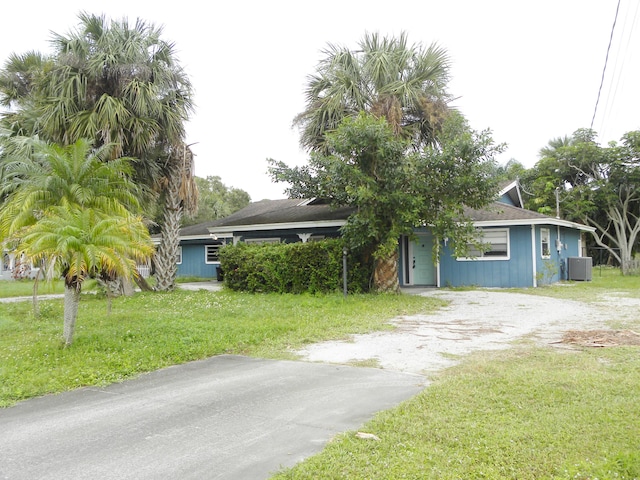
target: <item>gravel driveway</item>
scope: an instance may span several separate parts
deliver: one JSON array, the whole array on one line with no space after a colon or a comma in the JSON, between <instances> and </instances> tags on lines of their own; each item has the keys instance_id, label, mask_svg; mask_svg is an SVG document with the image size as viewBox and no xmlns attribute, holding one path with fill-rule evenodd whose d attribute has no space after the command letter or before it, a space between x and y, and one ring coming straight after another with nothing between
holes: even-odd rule
<instances>
[{"instance_id":1,"label":"gravel driveway","mask_svg":"<svg viewBox=\"0 0 640 480\"><path fill-rule=\"evenodd\" d=\"M564 332L570 330L589 330L606 328L609 320L639 315L640 299L613 296L606 301L596 304L589 304L532 295L485 290L455 291L431 289L418 294L450 301L450 305L431 315L414 315L395 318L391 323L398 327L392 331L355 335L349 341L332 341L311 345L298 352L303 360L343 364L361 362L374 363L385 369L410 373L427 374L454 365L460 357L478 350L492 350L508 348L518 339L529 339L541 344L558 345Z\"/></svg>"}]
</instances>

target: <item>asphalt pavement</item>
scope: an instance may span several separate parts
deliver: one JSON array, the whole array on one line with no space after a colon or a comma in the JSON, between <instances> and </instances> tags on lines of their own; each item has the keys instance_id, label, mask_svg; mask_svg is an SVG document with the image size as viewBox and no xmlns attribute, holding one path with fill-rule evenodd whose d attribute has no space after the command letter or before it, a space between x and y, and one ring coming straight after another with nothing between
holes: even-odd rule
<instances>
[{"instance_id":1,"label":"asphalt pavement","mask_svg":"<svg viewBox=\"0 0 640 480\"><path fill-rule=\"evenodd\" d=\"M0 479L21 480L137 479L265 479L280 468L290 466L320 451L332 437L341 432L358 429L378 411L388 409L420 392L427 385L423 376L375 369L303 362L269 360L225 355L159 370L132 380L102 388L87 388L28 400L0 411Z\"/></svg>"}]
</instances>

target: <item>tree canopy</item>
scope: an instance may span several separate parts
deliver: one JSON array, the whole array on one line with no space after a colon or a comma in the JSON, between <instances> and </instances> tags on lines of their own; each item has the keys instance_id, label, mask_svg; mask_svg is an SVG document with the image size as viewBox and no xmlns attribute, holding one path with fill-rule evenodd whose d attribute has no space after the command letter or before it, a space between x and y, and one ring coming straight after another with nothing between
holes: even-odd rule
<instances>
[{"instance_id":1,"label":"tree canopy","mask_svg":"<svg viewBox=\"0 0 640 480\"><path fill-rule=\"evenodd\" d=\"M325 133L335 130L345 117L356 116L363 110L377 117L384 117L395 135L408 141L416 148L436 142L439 129L446 116L451 98L446 89L449 78L450 63L446 50L433 43L425 49L421 44L409 44L407 33L402 33L397 37L382 37L376 33L366 33L355 49L330 43L324 51L324 57L317 66L315 73L309 76L305 93L307 106L293 121L301 130L301 146L313 150L323 150L325 143Z\"/></svg>"},{"instance_id":2,"label":"tree canopy","mask_svg":"<svg viewBox=\"0 0 640 480\"><path fill-rule=\"evenodd\" d=\"M324 134L327 153L313 152L307 166L290 168L283 163L270 160L270 173L275 182L289 182L288 195L295 197L317 197L329 200L335 206L354 206L355 210L343 228L344 237L352 248L362 250L372 256L376 264L373 283L377 290L394 290L398 288L397 265L398 240L402 234L411 235L415 227L428 225L438 238L450 238L454 249L461 252L475 237L471 224L465 221L464 206L480 208L495 199L495 181L491 174L494 168L494 156L502 147L494 144L488 132L478 133L471 130L460 114L451 114L443 126L439 144L424 147L421 152L408 152L411 148L410 141L397 136L385 118L377 118L363 112L355 118L346 117L335 131Z\"/></svg>"},{"instance_id":3,"label":"tree canopy","mask_svg":"<svg viewBox=\"0 0 640 480\"><path fill-rule=\"evenodd\" d=\"M112 144L112 159L124 156L139 159L134 164L136 182L157 193L155 199L147 198L147 207L152 210L157 203L163 204L162 237L156 269L161 273L160 289L172 288L176 269L171 270L177 250L180 221L184 212L193 212L197 205L197 189L193 180L193 155L184 141L185 124L193 110L192 87L188 76L178 62L174 44L162 39L162 29L139 19L132 23L125 19L118 21L81 12L78 27L66 34L54 33L51 44L54 49L50 55L33 52L12 55L0 73L0 103L10 108L0 116L0 125L16 136L37 136L46 142L67 146L85 137L96 147ZM155 212L146 212L151 218Z\"/></svg>"},{"instance_id":4,"label":"tree canopy","mask_svg":"<svg viewBox=\"0 0 640 480\"><path fill-rule=\"evenodd\" d=\"M251 202L251 198L247 192L241 189L230 187L224 184L219 176L208 176L205 178L199 177L195 177L195 182L198 189L198 204L197 215L190 218L183 219L183 226L192 225L225 217L246 206Z\"/></svg>"},{"instance_id":5,"label":"tree canopy","mask_svg":"<svg viewBox=\"0 0 640 480\"><path fill-rule=\"evenodd\" d=\"M528 202L536 210L549 214L555 211L556 200L560 204L563 216L597 228L592 237L598 246L607 250L620 264L624 274L629 271L640 233L640 131L631 131L624 134L620 142L611 142L606 148L595 142L596 132L589 129L579 129L570 137L554 139L541 152L541 158L525 177L526 188L530 195Z\"/></svg>"}]
</instances>

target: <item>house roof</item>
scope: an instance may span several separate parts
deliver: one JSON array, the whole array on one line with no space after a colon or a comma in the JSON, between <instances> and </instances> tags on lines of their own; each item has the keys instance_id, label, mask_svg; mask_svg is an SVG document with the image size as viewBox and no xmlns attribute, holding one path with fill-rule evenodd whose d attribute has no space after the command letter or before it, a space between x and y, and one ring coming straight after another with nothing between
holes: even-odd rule
<instances>
[{"instance_id":1,"label":"house roof","mask_svg":"<svg viewBox=\"0 0 640 480\"><path fill-rule=\"evenodd\" d=\"M552 217L536 212L499 202L493 202L490 206L481 210L466 208L465 215L473 220L474 224L479 227L504 226L529 225L537 225L541 224L554 225L578 229L584 231L594 231L595 229L591 227L566 220Z\"/></svg>"},{"instance_id":2,"label":"house roof","mask_svg":"<svg viewBox=\"0 0 640 480\"><path fill-rule=\"evenodd\" d=\"M522 198L518 181L507 181L500 184L499 198L506 195L512 202L514 206L523 207L524 205Z\"/></svg>"},{"instance_id":3,"label":"house roof","mask_svg":"<svg viewBox=\"0 0 640 480\"><path fill-rule=\"evenodd\" d=\"M281 199L277 200L264 200L255 202L225 218L183 228L180 232L181 239L191 239L215 237L229 237L235 232L250 231L259 231L323 227L339 227L345 224L348 217L354 211L353 207L332 208L328 203L313 199ZM592 227L552 217L505 203L496 201L483 210L465 209L465 214L479 227L488 227L542 224L562 226L592 232ZM511 193L520 196L517 186L512 183L503 187L500 195Z\"/></svg>"},{"instance_id":4,"label":"house roof","mask_svg":"<svg viewBox=\"0 0 640 480\"><path fill-rule=\"evenodd\" d=\"M236 231L284 229L290 228L337 227L344 225L349 215L354 211L353 207L332 208L328 203L313 199L280 199L276 200L263 200L252 203L246 207L224 218L187 227L180 230L180 238L185 239L190 239L218 236L222 237L227 236Z\"/></svg>"}]
</instances>

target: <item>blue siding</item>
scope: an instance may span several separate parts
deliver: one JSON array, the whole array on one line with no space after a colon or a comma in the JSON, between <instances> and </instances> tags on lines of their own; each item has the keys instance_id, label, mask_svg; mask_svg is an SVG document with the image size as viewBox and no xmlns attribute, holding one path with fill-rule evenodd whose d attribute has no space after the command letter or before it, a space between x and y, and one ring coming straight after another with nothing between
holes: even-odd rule
<instances>
[{"instance_id":1,"label":"blue siding","mask_svg":"<svg viewBox=\"0 0 640 480\"><path fill-rule=\"evenodd\" d=\"M457 260L452 254L449 248L445 246L440 262L440 282L441 286L521 287L533 287L533 276L531 242L531 226L525 226L509 227L510 255L510 260Z\"/></svg>"},{"instance_id":2,"label":"blue siding","mask_svg":"<svg viewBox=\"0 0 640 480\"><path fill-rule=\"evenodd\" d=\"M541 283L551 283L567 279L567 273L566 266L568 257L580 256L579 246L580 234L579 230L570 229L561 227L559 231L557 226L542 226L536 228L536 267ZM541 253L541 228L548 228L550 232L550 248L551 250L549 259L543 259ZM558 237L558 230L560 235L560 251L558 251L556 241ZM553 271L553 275L548 274Z\"/></svg>"},{"instance_id":3,"label":"blue siding","mask_svg":"<svg viewBox=\"0 0 640 480\"><path fill-rule=\"evenodd\" d=\"M182 244L182 263L178 265L177 276L194 276L204 278L215 278L217 264L205 264L205 244L184 244L184 241Z\"/></svg>"},{"instance_id":4,"label":"blue siding","mask_svg":"<svg viewBox=\"0 0 640 480\"><path fill-rule=\"evenodd\" d=\"M506 204L513 206L516 206L512 199L505 193L498 199L498 202Z\"/></svg>"}]
</instances>

